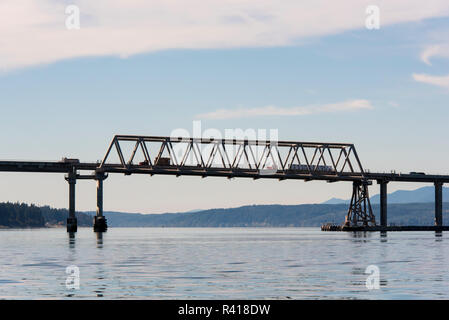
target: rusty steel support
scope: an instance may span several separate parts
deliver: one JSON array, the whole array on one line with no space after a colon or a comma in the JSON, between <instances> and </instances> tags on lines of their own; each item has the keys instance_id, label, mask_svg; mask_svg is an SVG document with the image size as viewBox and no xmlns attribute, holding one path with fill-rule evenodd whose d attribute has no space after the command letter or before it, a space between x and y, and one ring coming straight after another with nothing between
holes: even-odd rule
<instances>
[{"instance_id":1,"label":"rusty steel support","mask_svg":"<svg viewBox=\"0 0 449 320\"><path fill-rule=\"evenodd\" d=\"M368 188L369 182L367 181L353 181L353 191L349 208L348 213L345 220L345 226L351 227L354 226L375 226L376 224L369 198Z\"/></svg>"}]
</instances>

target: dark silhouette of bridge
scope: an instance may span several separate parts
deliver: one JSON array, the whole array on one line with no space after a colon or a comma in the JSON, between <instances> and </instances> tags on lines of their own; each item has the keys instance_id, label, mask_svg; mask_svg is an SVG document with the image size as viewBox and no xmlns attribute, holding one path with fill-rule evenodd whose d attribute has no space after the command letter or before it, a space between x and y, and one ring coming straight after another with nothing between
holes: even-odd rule
<instances>
[{"instance_id":1,"label":"dark silhouette of bridge","mask_svg":"<svg viewBox=\"0 0 449 320\"><path fill-rule=\"evenodd\" d=\"M21 172L66 173L65 178L69 185L69 216L67 220L67 232L77 232L77 221L75 213L75 189L76 181L82 179L96 180L97 186L97 208L94 220L94 231L102 232L107 230L107 223L103 213L103 181L112 173L162 175L239 178L288 180L297 179L306 181L319 180L330 182L347 181L353 184L352 196L345 222L346 227L364 227L378 230L387 229L387 185L390 181L424 183L433 183L435 187L435 226L432 230L444 230L442 215L442 185L449 182L449 175L428 175L422 172L400 173L374 173L364 170L353 144L339 143L280 141L224 139L119 135L115 135L102 161L94 163L84 163L76 159L64 158L60 161L49 162L27 161L0 161L0 171ZM368 188L374 180L380 185L380 224L377 224L370 203Z\"/></svg>"}]
</instances>

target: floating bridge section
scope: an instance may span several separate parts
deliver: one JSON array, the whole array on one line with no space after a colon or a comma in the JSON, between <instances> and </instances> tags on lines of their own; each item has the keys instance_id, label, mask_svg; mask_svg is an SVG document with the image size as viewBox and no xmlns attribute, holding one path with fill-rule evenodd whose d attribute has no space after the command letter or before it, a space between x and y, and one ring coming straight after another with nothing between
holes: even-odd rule
<instances>
[{"instance_id":1,"label":"floating bridge section","mask_svg":"<svg viewBox=\"0 0 449 320\"><path fill-rule=\"evenodd\" d=\"M94 231L106 231L107 225L103 212L103 182L110 173L162 175L213 177L265 179L276 179L280 181L290 179L309 181L316 180L331 182L347 181L353 184L351 201L345 223L346 227L374 227L378 225L373 214L369 198L368 187L375 180L380 186L380 227L387 227L387 185L389 181L424 183L433 183L435 187L435 227L442 227L442 185L449 182L449 175L428 175L421 173L400 174L396 173L375 173L364 171L354 144L311 142L250 140L148 136L116 135L112 140L102 161L94 163L83 163L76 159L68 159L52 162L0 161L0 171L21 172L66 173L65 178L69 185L69 217L67 221L67 230L74 233L77 229L77 222L75 214L75 182L80 179L89 179L97 181L97 214L94 220ZM86 171L90 174L81 174Z\"/></svg>"}]
</instances>

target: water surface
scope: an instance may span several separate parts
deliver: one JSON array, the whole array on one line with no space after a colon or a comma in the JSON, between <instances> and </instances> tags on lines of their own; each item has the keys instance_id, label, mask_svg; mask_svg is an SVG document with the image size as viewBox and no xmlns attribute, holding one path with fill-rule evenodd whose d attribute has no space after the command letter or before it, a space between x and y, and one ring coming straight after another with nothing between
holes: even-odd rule
<instances>
[{"instance_id":1,"label":"water surface","mask_svg":"<svg viewBox=\"0 0 449 320\"><path fill-rule=\"evenodd\" d=\"M353 233L323 232L314 228L111 228L101 238L89 228L81 228L72 239L63 229L0 230L0 297L18 299L205 299L430 299L449 299L449 233L419 232L389 232L386 236L379 233ZM371 265L378 266L380 273L380 289L369 290L366 286L366 268ZM66 268L72 265L77 266L80 273L80 289L71 289L66 287Z\"/></svg>"}]
</instances>

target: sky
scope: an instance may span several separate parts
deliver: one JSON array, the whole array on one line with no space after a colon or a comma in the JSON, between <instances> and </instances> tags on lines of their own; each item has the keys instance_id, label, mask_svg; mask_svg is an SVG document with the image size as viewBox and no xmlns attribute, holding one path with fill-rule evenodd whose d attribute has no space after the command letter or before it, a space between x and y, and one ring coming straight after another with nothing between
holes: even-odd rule
<instances>
[{"instance_id":1,"label":"sky","mask_svg":"<svg viewBox=\"0 0 449 320\"><path fill-rule=\"evenodd\" d=\"M371 171L390 172L424 171L428 173L449 174L449 142L447 136L449 85L449 4L447 0L331 1L252 1L240 0L202 1L158 0L154 1L126 0L107 1L1 0L0 5L0 159L35 160L58 160L65 156L87 161L101 160L114 134L169 135L179 128L193 132L194 121L201 121L202 130L251 129L277 129L280 140L354 142L363 166ZM150 213L172 212L242 205L320 203L333 197L350 198L352 185L345 183L306 182L159 176L128 176L112 175L105 181L104 210ZM63 208L68 204L68 186L61 174L0 173L0 201L16 201ZM91 181L78 181L77 186L77 210L95 210L95 184ZM390 183L389 191L418 188L418 184ZM372 28L376 11L371 6L378 8L378 28ZM371 194L378 194L378 185L370 187Z\"/></svg>"}]
</instances>

